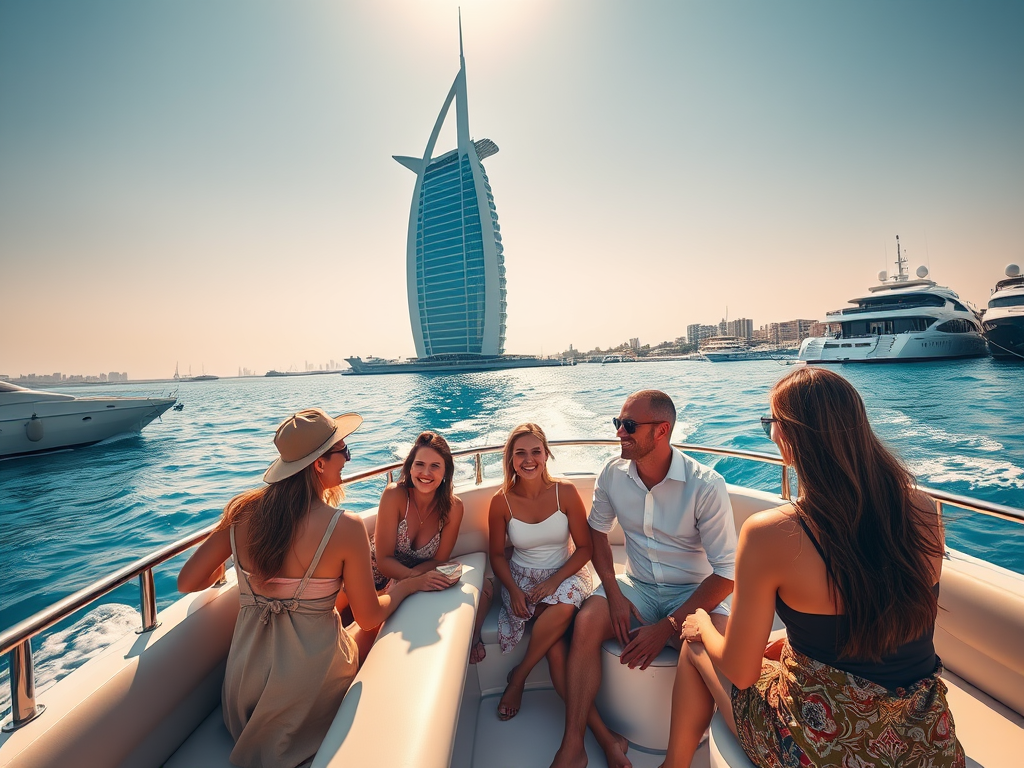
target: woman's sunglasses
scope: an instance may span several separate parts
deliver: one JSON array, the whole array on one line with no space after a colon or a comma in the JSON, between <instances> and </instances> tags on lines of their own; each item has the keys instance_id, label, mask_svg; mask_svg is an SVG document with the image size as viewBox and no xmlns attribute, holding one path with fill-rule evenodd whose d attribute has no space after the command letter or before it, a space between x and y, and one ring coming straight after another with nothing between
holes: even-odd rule
<instances>
[{"instance_id":1,"label":"woman's sunglasses","mask_svg":"<svg viewBox=\"0 0 1024 768\"><path fill-rule=\"evenodd\" d=\"M346 461L351 461L351 453L349 448L346 444L340 448L327 452L326 456L329 457L335 454L340 454L344 457Z\"/></svg>"},{"instance_id":2,"label":"woman's sunglasses","mask_svg":"<svg viewBox=\"0 0 1024 768\"><path fill-rule=\"evenodd\" d=\"M772 424L779 421L779 420L770 416L762 416L760 419L761 425L768 439L772 440Z\"/></svg>"},{"instance_id":3,"label":"woman's sunglasses","mask_svg":"<svg viewBox=\"0 0 1024 768\"><path fill-rule=\"evenodd\" d=\"M662 423L662 421L639 422L631 419L620 419L616 417L611 420L617 431L620 427L621 428L631 435L635 433L638 426L643 425L655 424Z\"/></svg>"}]
</instances>

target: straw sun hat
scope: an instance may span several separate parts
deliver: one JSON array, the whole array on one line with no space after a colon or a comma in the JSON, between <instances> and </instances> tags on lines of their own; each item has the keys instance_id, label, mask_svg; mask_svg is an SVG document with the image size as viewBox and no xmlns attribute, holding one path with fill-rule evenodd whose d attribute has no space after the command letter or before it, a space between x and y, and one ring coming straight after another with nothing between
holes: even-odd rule
<instances>
[{"instance_id":1,"label":"straw sun hat","mask_svg":"<svg viewBox=\"0 0 1024 768\"><path fill-rule=\"evenodd\" d=\"M333 418L319 408L302 409L284 421L277 429L274 440L280 456L266 471L263 478L266 483L274 483L285 479L303 470L358 428L362 422L362 417L356 413L347 413Z\"/></svg>"}]
</instances>

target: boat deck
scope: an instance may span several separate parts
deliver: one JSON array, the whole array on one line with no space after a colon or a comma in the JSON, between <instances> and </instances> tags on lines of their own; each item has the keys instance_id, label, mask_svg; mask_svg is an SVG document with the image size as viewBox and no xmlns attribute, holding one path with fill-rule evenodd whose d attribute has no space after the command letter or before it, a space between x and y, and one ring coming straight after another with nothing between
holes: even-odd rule
<instances>
[{"instance_id":1,"label":"boat deck","mask_svg":"<svg viewBox=\"0 0 1024 768\"><path fill-rule=\"evenodd\" d=\"M564 726L564 705L552 688L526 690L520 711L513 719L502 722L496 714L500 694L482 697L477 717L472 768L521 768L525 766L548 767L558 748ZM627 754L635 768L657 768L664 759L664 754L648 752L631 745ZM588 730L586 742L590 768L605 768L607 764L602 751ZM693 760L692 768L709 768L709 745L704 741Z\"/></svg>"}]
</instances>

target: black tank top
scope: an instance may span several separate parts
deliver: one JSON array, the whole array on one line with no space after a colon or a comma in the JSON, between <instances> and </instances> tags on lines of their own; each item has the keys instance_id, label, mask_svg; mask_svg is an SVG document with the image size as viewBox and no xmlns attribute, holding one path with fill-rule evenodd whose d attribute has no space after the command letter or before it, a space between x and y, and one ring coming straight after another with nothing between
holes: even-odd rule
<instances>
[{"instance_id":1,"label":"black tank top","mask_svg":"<svg viewBox=\"0 0 1024 768\"><path fill-rule=\"evenodd\" d=\"M839 658L839 652L847 640L841 633L838 617L834 615L802 613L791 608L776 593L776 611L786 627L790 644L795 650L820 662L879 684L890 690L907 686L934 673L937 662L933 641L933 626L916 639L899 646L893 653L883 657L881 663L847 658ZM798 517L798 521L819 554L832 577L829 561L821 547L802 519ZM933 587L933 592L938 598L939 586L937 582Z\"/></svg>"}]
</instances>

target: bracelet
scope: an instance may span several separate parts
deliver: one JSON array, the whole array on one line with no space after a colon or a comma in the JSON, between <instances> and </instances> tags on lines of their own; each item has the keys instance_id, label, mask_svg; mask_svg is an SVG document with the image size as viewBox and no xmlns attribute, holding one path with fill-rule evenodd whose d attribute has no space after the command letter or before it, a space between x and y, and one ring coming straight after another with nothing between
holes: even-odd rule
<instances>
[{"instance_id":1,"label":"bracelet","mask_svg":"<svg viewBox=\"0 0 1024 768\"><path fill-rule=\"evenodd\" d=\"M681 630L678 622L673 615L669 615L666 617L669 622L674 632L679 633Z\"/></svg>"}]
</instances>

